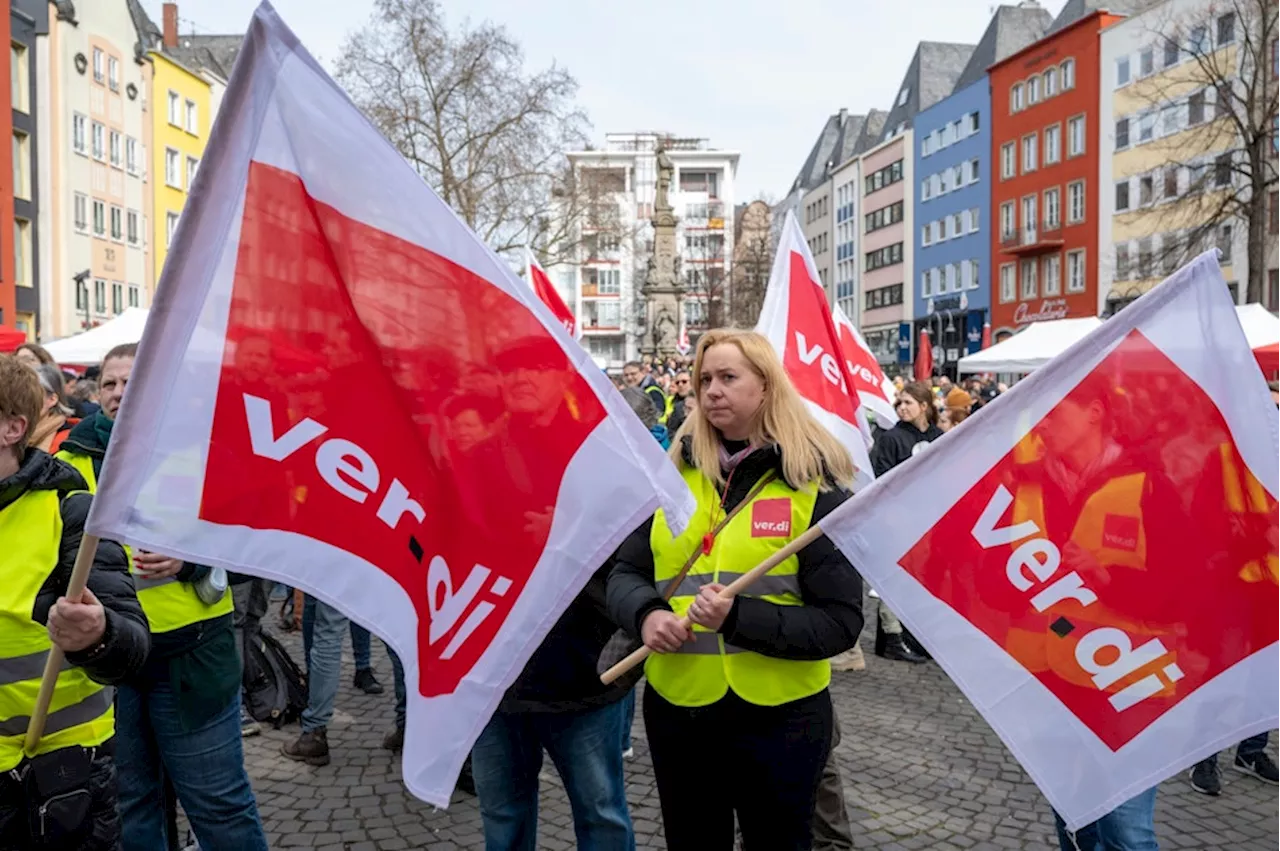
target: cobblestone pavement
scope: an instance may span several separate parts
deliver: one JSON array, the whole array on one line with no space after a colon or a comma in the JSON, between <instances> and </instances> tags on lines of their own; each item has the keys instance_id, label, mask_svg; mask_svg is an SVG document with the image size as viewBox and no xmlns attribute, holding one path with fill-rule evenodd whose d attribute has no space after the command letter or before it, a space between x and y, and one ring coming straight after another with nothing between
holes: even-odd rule
<instances>
[{"instance_id":1,"label":"cobblestone pavement","mask_svg":"<svg viewBox=\"0 0 1280 851\"><path fill-rule=\"evenodd\" d=\"M863 672L834 674L832 692L845 737L838 751L858 849L1057 849L1049 806L1015 760L936 664L889 663L872 655L869 641L863 641L869 668ZM393 718L391 667L380 642L374 641L375 670L387 689L383 696L367 696L352 689L349 646L335 717L328 731L333 762L321 769L289 761L279 753L281 745L299 733L296 724L246 740L246 758L271 848L313 847L330 851L389 851L393 849L483 849L483 830L475 799L458 792L449 810L437 810L407 795L400 781L399 761L379 745ZM1209 798L1190 791L1185 775L1165 782L1158 798L1156 821L1162 849L1277 849L1277 789L1227 769L1221 798ZM640 714L636 714L635 759L628 763L628 798L641 849L665 848L656 791ZM539 848L575 848L569 805L549 760L543 774ZM282 636L297 661L303 657L298 636ZM1224 754L1221 764L1228 769L1232 755Z\"/></svg>"}]
</instances>

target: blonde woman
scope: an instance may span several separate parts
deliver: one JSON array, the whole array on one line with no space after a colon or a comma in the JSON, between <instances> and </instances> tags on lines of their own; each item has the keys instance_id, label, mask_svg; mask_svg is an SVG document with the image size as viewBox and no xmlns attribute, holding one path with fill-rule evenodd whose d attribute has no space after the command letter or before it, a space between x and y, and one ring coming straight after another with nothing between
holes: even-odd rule
<instances>
[{"instance_id":1,"label":"blonde woman","mask_svg":"<svg viewBox=\"0 0 1280 851\"><path fill-rule=\"evenodd\" d=\"M716 596L723 586L774 553L844 501L854 472L848 452L808 413L767 339L753 332L715 329L700 338L692 374L695 404L670 453L699 502L696 515L683 535L673 535L661 511L631 535L618 552L607 589L611 616L656 652L647 662L644 713L669 849L727 850L733 848L735 812L746 849L809 849L818 782L831 747L833 731L829 658L853 646L863 623L861 577L827 538L821 537L730 602ZM696 553L696 559L667 604L662 594ZM679 624L686 612L695 626L689 631Z\"/></svg>"}]
</instances>

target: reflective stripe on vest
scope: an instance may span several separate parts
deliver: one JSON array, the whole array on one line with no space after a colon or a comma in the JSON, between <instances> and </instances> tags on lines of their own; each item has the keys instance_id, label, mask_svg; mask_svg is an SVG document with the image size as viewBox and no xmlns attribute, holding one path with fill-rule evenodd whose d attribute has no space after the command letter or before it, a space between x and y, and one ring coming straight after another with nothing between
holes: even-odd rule
<instances>
[{"instance_id":1,"label":"reflective stripe on vest","mask_svg":"<svg viewBox=\"0 0 1280 851\"><path fill-rule=\"evenodd\" d=\"M695 626L695 639L673 654L656 654L647 659L645 671L651 686L670 703L690 707L705 706L720 700L730 690L752 704L772 706L786 703L821 692L831 681L828 661L800 661L771 658L726 643L720 635ZM677 615L684 614L702 586L715 581L726 585L809 529L817 496L817 486L798 491L775 479L758 492L751 504L743 507L717 537L710 556L700 556L669 602ZM665 590L691 554L699 548L714 512L719 515L720 497L711 482L693 468L681 472L698 501L694 519L684 534L674 538L661 510L655 515L650 539L657 587ZM799 561L792 555L744 593L780 605L803 606L797 575Z\"/></svg>"},{"instance_id":2,"label":"reflective stripe on vest","mask_svg":"<svg viewBox=\"0 0 1280 851\"><path fill-rule=\"evenodd\" d=\"M59 493L52 491L30 491L0 511L0 558L4 579L0 584L0 772L16 767L23 759L23 742L51 645L46 626L31 619L38 593L56 566L63 532ZM32 756L75 745L90 747L104 742L114 734L113 691L91 680L82 669L64 665L57 679L45 731Z\"/></svg>"},{"instance_id":3,"label":"reflective stripe on vest","mask_svg":"<svg viewBox=\"0 0 1280 851\"><path fill-rule=\"evenodd\" d=\"M1238 456L1232 444L1224 441L1218 447L1223 477L1225 507L1231 514L1269 514L1274 516L1276 505L1262 485ZM1280 561L1273 547L1262 559L1250 559L1237 571L1240 578L1247 582L1280 582Z\"/></svg>"},{"instance_id":4,"label":"reflective stripe on vest","mask_svg":"<svg viewBox=\"0 0 1280 851\"><path fill-rule=\"evenodd\" d=\"M228 614L234 611L233 597L229 590L216 603L209 605L200 600L191 584L172 577L154 580L134 575L134 584L138 599L148 620L151 634L161 634ZM91 492L96 492L97 480L93 473L92 458L82 453L63 450L55 456L69 463L82 473L89 485ZM133 573L131 548L125 545L125 550L130 560Z\"/></svg>"},{"instance_id":5,"label":"reflective stripe on vest","mask_svg":"<svg viewBox=\"0 0 1280 851\"><path fill-rule=\"evenodd\" d=\"M659 419L660 424L666 425L673 413L675 400L674 395L664 395L664 408L663 413Z\"/></svg>"}]
</instances>

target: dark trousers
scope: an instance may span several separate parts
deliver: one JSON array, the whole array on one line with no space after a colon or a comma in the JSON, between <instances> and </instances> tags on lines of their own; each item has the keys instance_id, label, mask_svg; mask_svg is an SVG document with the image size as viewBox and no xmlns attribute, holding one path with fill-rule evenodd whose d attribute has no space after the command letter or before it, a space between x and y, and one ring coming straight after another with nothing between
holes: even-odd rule
<instances>
[{"instance_id":1,"label":"dark trousers","mask_svg":"<svg viewBox=\"0 0 1280 851\"><path fill-rule=\"evenodd\" d=\"M1264 752L1268 742L1269 732L1264 732L1243 740L1237 745L1236 756L1249 762L1260 753ZM1201 764L1217 765L1217 754L1213 754L1201 762Z\"/></svg>"},{"instance_id":2,"label":"dark trousers","mask_svg":"<svg viewBox=\"0 0 1280 851\"><path fill-rule=\"evenodd\" d=\"M755 706L730 693L713 705L697 708L678 707L665 700L651 687L646 687L643 702L644 718L662 810L667 848L673 851L732 851L734 843L734 817L736 813L745 851L808 851L812 844L811 830L819 781L831 747L834 714L828 691L776 707Z\"/></svg>"},{"instance_id":3,"label":"dark trousers","mask_svg":"<svg viewBox=\"0 0 1280 851\"><path fill-rule=\"evenodd\" d=\"M843 851L854 847L852 833L845 805L842 779L835 752L841 737L838 719L833 715L833 734L830 753L823 769L817 795L813 821L813 851Z\"/></svg>"}]
</instances>

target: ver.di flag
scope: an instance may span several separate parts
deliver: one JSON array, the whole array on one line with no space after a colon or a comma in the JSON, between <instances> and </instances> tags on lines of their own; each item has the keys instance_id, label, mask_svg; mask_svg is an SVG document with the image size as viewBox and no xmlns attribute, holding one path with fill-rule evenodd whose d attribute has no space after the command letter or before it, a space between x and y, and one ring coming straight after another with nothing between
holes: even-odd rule
<instances>
[{"instance_id":1,"label":"ver.di flag","mask_svg":"<svg viewBox=\"0 0 1280 851\"><path fill-rule=\"evenodd\" d=\"M527 280L543 303L563 326L568 334L575 339L581 339L582 334L573 313L562 299L545 272L533 257L532 251L527 249Z\"/></svg>"},{"instance_id":2,"label":"ver.di flag","mask_svg":"<svg viewBox=\"0 0 1280 851\"><path fill-rule=\"evenodd\" d=\"M756 330L770 340L790 378L812 414L847 447L856 468L855 488L864 487L875 478L867 451L872 439L870 428L857 397L851 394L859 385L851 374L851 363L842 352L838 333L810 252L794 214L787 212Z\"/></svg>"},{"instance_id":3,"label":"ver.di flag","mask_svg":"<svg viewBox=\"0 0 1280 851\"><path fill-rule=\"evenodd\" d=\"M1212 253L1203 255L936 443L918 459L892 471L820 524L982 713L1073 830L1209 755L1277 725L1280 655L1277 651L1277 418Z\"/></svg>"},{"instance_id":4,"label":"ver.di flag","mask_svg":"<svg viewBox=\"0 0 1280 851\"><path fill-rule=\"evenodd\" d=\"M459 768L510 682L583 584L629 532L661 505L681 522L693 500L660 448L554 316L452 213L352 105L265 2L252 19L202 168L165 269L89 523L94 532L141 548L283 581L329 603L385 638L404 663L409 693L403 776L410 791L434 805L447 806Z\"/></svg>"},{"instance_id":5,"label":"ver.di flag","mask_svg":"<svg viewBox=\"0 0 1280 851\"><path fill-rule=\"evenodd\" d=\"M896 393L894 385L885 375L876 358L860 333L838 303L832 311L840 349L845 358L848 374L858 394L858 398L863 408L875 416L880 427L887 429L892 427L898 422L894 404Z\"/></svg>"}]
</instances>

